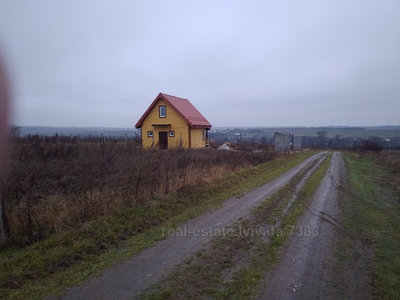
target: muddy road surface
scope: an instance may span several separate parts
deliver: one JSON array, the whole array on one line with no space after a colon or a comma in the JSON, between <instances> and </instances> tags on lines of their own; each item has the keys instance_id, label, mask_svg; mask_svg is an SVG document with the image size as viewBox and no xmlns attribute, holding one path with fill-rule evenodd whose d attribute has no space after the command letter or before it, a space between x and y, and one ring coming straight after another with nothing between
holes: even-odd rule
<instances>
[{"instance_id":1,"label":"muddy road surface","mask_svg":"<svg viewBox=\"0 0 400 300\"><path fill-rule=\"evenodd\" d=\"M213 233L223 231L225 227L231 225L238 220L248 217L252 208L256 206L287 183L297 174L316 160L327 154L319 153L305 160L298 165L272 181L254 190L239 198L233 197L224 202L221 206L183 224L173 231L165 230L165 239L136 255L130 259L104 271L100 277L94 278L80 286L69 289L62 299L134 299L152 284L160 280L162 276L168 274L178 264L200 249L213 238Z\"/></svg>"},{"instance_id":2,"label":"muddy road surface","mask_svg":"<svg viewBox=\"0 0 400 300\"><path fill-rule=\"evenodd\" d=\"M344 174L344 163L339 153L334 152L329 169L322 181L309 207L305 212L289 242L281 259L274 269L268 274L261 299L339 299L341 294L340 287L335 284L335 274L333 270L335 257L334 250L336 234L342 234L338 220L339 216L338 199L340 185Z\"/></svg>"}]
</instances>

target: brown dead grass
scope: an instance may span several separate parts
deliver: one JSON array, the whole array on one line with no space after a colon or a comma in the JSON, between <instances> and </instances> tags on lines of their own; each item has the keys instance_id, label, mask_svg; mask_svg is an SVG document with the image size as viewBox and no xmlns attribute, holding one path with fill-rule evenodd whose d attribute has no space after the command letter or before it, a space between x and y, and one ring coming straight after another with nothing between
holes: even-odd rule
<instances>
[{"instance_id":1,"label":"brown dead grass","mask_svg":"<svg viewBox=\"0 0 400 300\"><path fill-rule=\"evenodd\" d=\"M43 239L54 233L60 233L71 227L78 226L102 216L106 216L136 205L146 203L162 196L177 192L182 189L189 189L194 185L210 183L214 179L250 166L264 163L272 158L273 153L265 151L258 152L246 151L219 151L208 149L190 150L146 151L135 145L130 145L120 142L110 142L104 145L92 140L72 144L53 142L42 144L40 137L26 141L22 139L14 145L5 177L1 180L2 190L2 198L5 202L6 223L9 235L9 242L16 244L29 244Z\"/></svg>"}]
</instances>

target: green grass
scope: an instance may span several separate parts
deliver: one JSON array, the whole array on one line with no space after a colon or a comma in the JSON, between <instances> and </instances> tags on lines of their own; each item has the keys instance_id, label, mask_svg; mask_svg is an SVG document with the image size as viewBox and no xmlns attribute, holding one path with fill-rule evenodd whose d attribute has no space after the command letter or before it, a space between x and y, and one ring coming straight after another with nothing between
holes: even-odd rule
<instances>
[{"instance_id":1,"label":"green grass","mask_svg":"<svg viewBox=\"0 0 400 300\"><path fill-rule=\"evenodd\" d=\"M283 211L286 205L280 205L287 202L286 200L292 197L296 186L311 166L296 176L286 185L263 202L260 206L253 210L254 217L231 226L234 232L232 235L215 238L210 248L202 250L192 257L178 269L159 283L154 285L140 297L144 299L200 299L208 296L217 299L246 299L253 296L260 290L259 286L265 279L266 272L276 263L283 252L285 244L289 238L292 228L296 225L299 218L303 214L306 207L310 202L322 179L325 175L329 166L331 156L330 154L320 167L311 175L302 191L298 193L297 198L290 209L283 215ZM258 230L258 226L278 217L282 219L281 226L273 232L261 234L243 234L249 230ZM266 242L266 236L270 241Z\"/></svg>"},{"instance_id":2,"label":"green grass","mask_svg":"<svg viewBox=\"0 0 400 300\"><path fill-rule=\"evenodd\" d=\"M356 155L352 153L344 154L349 185L344 193L344 199L340 203L343 214L342 224L348 233L354 237L353 243L341 243L341 251L348 254L340 258L347 263L353 261L361 256L367 256L372 274L373 292L380 299L398 299L400 294L400 208L399 195L390 183L391 174L384 166L376 164L372 158Z\"/></svg>"},{"instance_id":3,"label":"green grass","mask_svg":"<svg viewBox=\"0 0 400 300\"><path fill-rule=\"evenodd\" d=\"M161 228L173 228L182 222L199 215L208 209L216 206L231 196L238 196L275 178L315 153L311 151L283 157L264 164L231 174L209 184L193 187L176 194L158 198L145 204L133 207L115 215L101 218L78 228L72 228L58 235L54 235L45 240L24 248L11 248L0 251L0 299L40 299L47 295L58 294L66 288L80 283L88 277L117 262L127 258L152 245L163 237Z\"/></svg>"}]
</instances>

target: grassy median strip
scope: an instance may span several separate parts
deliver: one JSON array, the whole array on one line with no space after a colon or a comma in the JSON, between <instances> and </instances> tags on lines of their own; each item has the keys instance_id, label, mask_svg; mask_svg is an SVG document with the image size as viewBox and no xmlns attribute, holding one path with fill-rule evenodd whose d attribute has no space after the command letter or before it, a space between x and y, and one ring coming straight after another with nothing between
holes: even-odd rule
<instances>
[{"instance_id":1,"label":"grassy median strip","mask_svg":"<svg viewBox=\"0 0 400 300\"><path fill-rule=\"evenodd\" d=\"M162 238L162 227L173 227L188 219L198 216L208 209L216 206L231 196L238 196L251 189L255 188L272 180L298 164L305 159L316 153L312 151L285 156L255 167L233 173L220 179L173 194L155 199L146 203L125 210L112 216L103 217L79 227L70 229L24 248L8 248L0 252L0 299L40 299L47 295L60 293L66 288L80 283L89 276L94 274L118 261L125 259L152 245Z\"/></svg>"},{"instance_id":2,"label":"grassy median strip","mask_svg":"<svg viewBox=\"0 0 400 300\"><path fill-rule=\"evenodd\" d=\"M348 234L340 242L339 264L352 264L360 268L369 267L365 270L372 278L373 294L381 299L397 299L400 293L400 197L396 187L391 184L394 170L390 171L382 164L378 164L372 157L347 152L344 156L347 172L348 185L345 189L340 204L343 214L342 225ZM357 263L361 260L363 264Z\"/></svg>"},{"instance_id":3,"label":"grassy median strip","mask_svg":"<svg viewBox=\"0 0 400 300\"><path fill-rule=\"evenodd\" d=\"M315 164L312 164L292 179L289 183L263 202L260 206L253 211L253 217L229 227L224 231L226 234L216 237L209 247L200 251L186 262L181 265L178 269L159 283L153 286L140 297L144 299L198 299L208 297L218 299L246 299L254 295L261 289L256 289L265 278L266 272L276 263L283 252L284 246L294 229L299 219L310 202L322 179L325 175L329 166L331 155L330 155L308 179L302 190L296 193L296 188L301 179ZM295 192L297 198L287 210L288 204ZM270 226L278 223L278 226Z\"/></svg>"}]
</instances>

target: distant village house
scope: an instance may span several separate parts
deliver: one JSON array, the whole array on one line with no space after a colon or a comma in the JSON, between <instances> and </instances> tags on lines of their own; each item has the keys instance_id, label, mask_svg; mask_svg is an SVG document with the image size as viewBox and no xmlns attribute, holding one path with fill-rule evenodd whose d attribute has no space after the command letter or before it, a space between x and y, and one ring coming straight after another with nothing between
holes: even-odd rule
<instances>
[{"instance_id":1,"label":"distant village house","mask_svg":"<svg viewBox=\"0 0 400 300\"><path fill-rule=\"evenodd\" d=\"M186 99L160 93L151 104L143 115L136 124L135 127L141 130L142 148L166 149L179 148L203 148L209 146L209 131L212 126L198 110Z\"/></svg>"}]
</instances>

